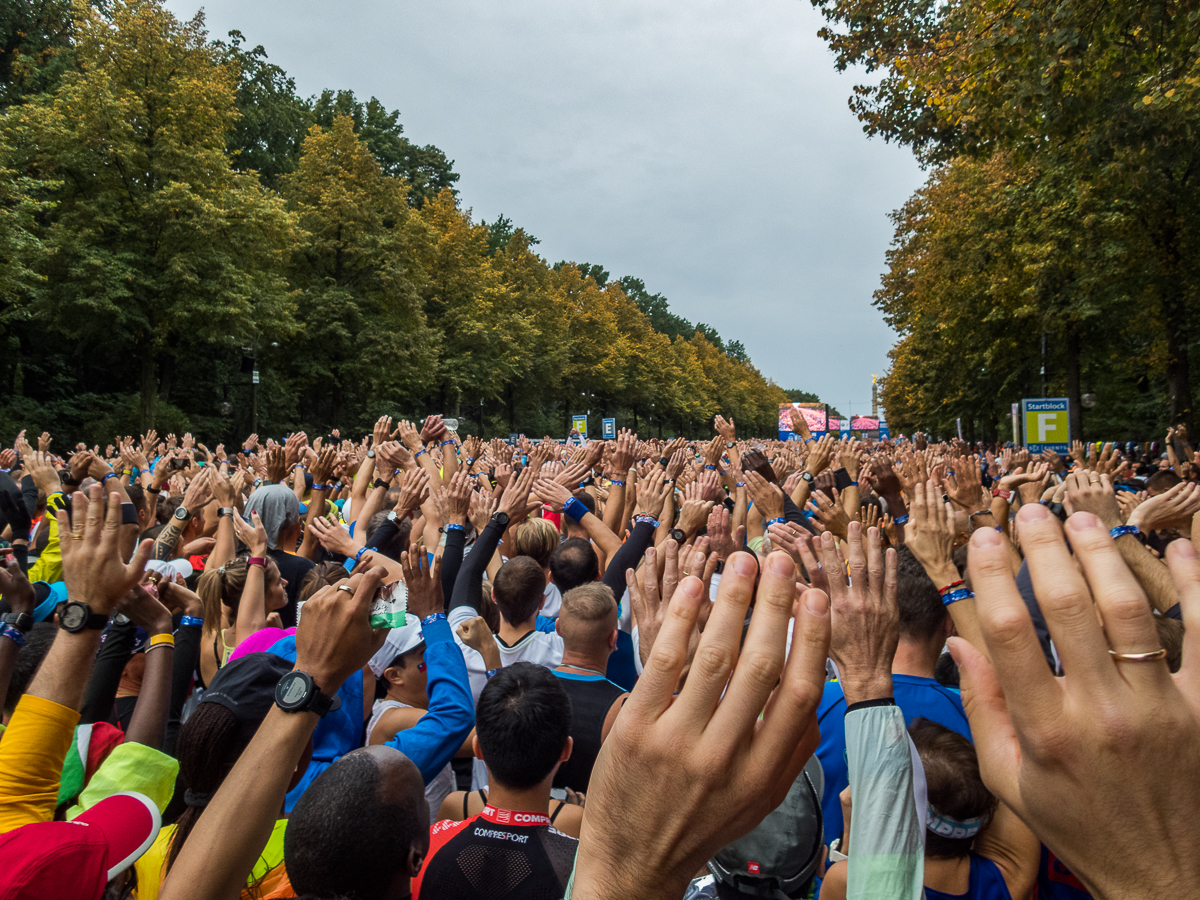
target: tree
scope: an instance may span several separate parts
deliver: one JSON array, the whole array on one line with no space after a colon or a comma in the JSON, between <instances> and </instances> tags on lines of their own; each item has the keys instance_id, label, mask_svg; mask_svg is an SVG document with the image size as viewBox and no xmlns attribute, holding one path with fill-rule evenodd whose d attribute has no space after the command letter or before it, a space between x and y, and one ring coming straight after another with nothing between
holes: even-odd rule
<instances>
[{"instance_id":1,"label":"tree","mask_svg":"<svg viewBox=\"0 0 1200 900\"><path fill-rule=\"evenodd\" d=\"M417 146L404 137L397 110L388 111L374 96L366 103L359 102L353 92L325 90L313 103L312 114L314 123L329 128L336 116L347 116L354 122L354 130L374 155L385 175L406 178L411 186L409 201L411 205L419 207L445 190L456 196L454 185L460 177L453 170L453 161L447 159L444 153L433 145Z\"/></svg>"},{"instance_id":2,"label":"tree","mask_svg":"<svg viewBox=\"0 0 1200 900\"><path fill-rule=\"evenodd\" d=\"M311 419L322 424L348 425L352 412L361 420L360 406L368 399L394 397L426 387L438 350L438 336L427 327L419 296L426 277L419 263L430 237L424 225L408 207L408 182L385 175L367 146L355 135L351 119L338 115L329 130L314 125L304 142L298 170L283 178L283 193L304 231L292 256L290 279L299 292L298 309L305 328L291 344L285 368Z\"/></svg>"},{"instance_id":3,"label":"tree","mask_svg":"<svg viewBox=\"0 0 1200 900\"><path fill-rule=\"evenodd\" d=\"M225 153L225 138L237 115L234 103L235 73L219 63L205 39L202 16L182 24L154 0L114 2L106 15L86 6L78 8L75 54L80 69L66 72L51 94L38 96L9 114L3 128L18 165L41 183L42 192L57 204L44 236L47 251L38 265L47 279L30 293L37 313L61 333L92 346L118 345L140 359L141 424L153 425L160 363L168 365L197 341L235 343L259 332L286 331L292 306L280 270L284 251L294 232L294 223L280 202L251 176L234 172Z\"/></svg>"}]
</instances>

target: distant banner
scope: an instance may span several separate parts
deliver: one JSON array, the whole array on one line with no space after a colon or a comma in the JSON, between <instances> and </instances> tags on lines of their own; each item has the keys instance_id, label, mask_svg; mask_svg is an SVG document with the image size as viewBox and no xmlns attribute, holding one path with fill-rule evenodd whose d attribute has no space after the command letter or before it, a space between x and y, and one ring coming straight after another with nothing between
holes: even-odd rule
<instances>
[{"instance_id":1,"label":"distant banner","mask_svg":"<svg viewBox=\"0 0 1200 900\"><path fill-rule=\"evenodd\" d=\"M878 431L879 427L879 419L877 418L862 416L856 416L851 418L850 429L853 431Z\"/></svg>"}]
</instances>

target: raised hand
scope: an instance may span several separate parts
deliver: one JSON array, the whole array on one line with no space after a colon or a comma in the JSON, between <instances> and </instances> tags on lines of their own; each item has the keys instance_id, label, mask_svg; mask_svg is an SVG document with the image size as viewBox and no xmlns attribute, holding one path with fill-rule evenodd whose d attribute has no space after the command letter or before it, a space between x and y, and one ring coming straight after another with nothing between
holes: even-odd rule
<instances>
[{"instance_id":1,"label":"raised hand","mask_svg":"<svg viewBox=\"0 0 1200 900\"><path fill-rule=\"evenodd\" d=\"M400 560L407 592L407 609L420 619L436 613L444 611L445 601L441 581L441 568L442 558L440 553L435 556L431 565L428 561L428 556L423 550L403 551Z\"/></svg>"},{"instance_id":2,"label":"raised hand","mask_svg":"<svg viewBox=\"0 0 1200 900\"><path fill-rule=\"evenodd\" d=\"M751 499L763 518L765 523L784 516L784 496L781 488L777 485L770 483L756 471L748 469L745 471L747 491Z\"/></svg>"},{"instance_id":3,"label":"raised hand","mask_svg":"<svg viewBox=\"0 0 1200 900\"><path fill-rule=\"evenodd\" d=\"M309 524L321 545L331 552L350 557L355 556L363 544L355 540L344 526L326 517L317 517Z\"/></svg>"},{"instance_id":4,"label":"raised hand","mask_svg":"<svg viewBox=\"0 0 1200 900\"><path fill-rule=\"evenodd\" d=\"M530 468L525 468L504 491L500 500L498 511L506 513L510 519L510 526L515 525L524 519L527 511L528 500L534 484L534 471Z\"/></svg>"},{"instance_id":5,"label":"raised hand","mask_svg":"<svg viewBox=\"0 0 1200 900\"><path fill-rule=\"evenodd\" d=\"M639 480L634 515L647 515L657 520L661 514L667 498L671 491L671 486L667 480L667 473L656 465L647 476Z\"/></svg>"},{"instance_id":6,"label":"raised hand","mask_svg":"<svg viewBox=\"0 0 1200 900\"><path fill-rule=\"evenodd\" d=\"M306 603L296 634L296 669L308 673L323 693L332 694L354 673L361 670L384 643L389 629L373 629L370 624L371 605L386 571L383 567L374 567L365 572L356 574L336 585L328 585L318 590Z\"/></svg>"},{"instance_id":7,"label":"raised hand","mask_svg":"<svg viewBox=\"0 0 1200 900\"><path fill-rule=\"evenodd\" d=\"M266 532L257 511L251 511L252 522L248 523L240 516L236 515L232 516L232 520L236 538L248 548L252 557L264 557L268 549L268 540Z\"/></svg>"},{"instance_id":8,"label":"raised hand","mask_svg":"<svg viewBox=\"0 0 1200 900\"><path fill-rule=\"evenodd\" d=\"M816 518L823 530L828 532L843 540L847 537L847 530L850 520L841 503L829 498L824 492L817 490L812 496L806 507Z\"/></svg>"},{"instance_id":9,"label":"raised hand","mask_svg":"<svg viewBox=\"0 0 1200 900\"><path fill-rule=\"evenodd\" d=\"M57 512L64 576L70 599L86 603L94 613L110 613L120 598L136 584L150 556L152 541L140 541L130 564L123 563L120 553L121 496L114 492L106 495L99 485L91 485L87 495L77 491L72 497L72 516L63 509Z\"/></svg>"},{"instance_id":10,"label":"raised hand","mask_svg":"<svg viewBox=\"0 0 1200 900\"><path fill-rule=\"evenodd\" d=\"M1144 532L1166 529L1186 530L1190 528L1193 516L1200 511L1200 487L1194 483L1181 482L1163 493L1147 499L1133 510L1127 524L1136 525Z\"/></svg>"},{"instance_id":11,"label":"raised hand","mask_svg":"<svg viewBox=\"0 0 1200 900\"><path fill-rule=\"evenodd\" d=\"M400 517L405 517L411 514L421 506L430 496L430 479L428 473L423 469L418 468L405 473L400 495L394 508L396 515Z\"/></svg>"}]
</instances>

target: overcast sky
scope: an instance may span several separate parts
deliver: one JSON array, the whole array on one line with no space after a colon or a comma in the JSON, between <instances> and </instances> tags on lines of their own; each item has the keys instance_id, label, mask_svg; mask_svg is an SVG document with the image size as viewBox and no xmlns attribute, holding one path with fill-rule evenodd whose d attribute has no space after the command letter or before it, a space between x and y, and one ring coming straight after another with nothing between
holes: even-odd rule
<instances>
[{"instance_id":1,"label":"overcast sky","mask_svg":"<svg viewBox=\"0 0 1200 900\"><path fill-rule=\"evenodd\" d=\"M537 249L552 262L563 259L602 264L615 277L634 274L668 297L676 314L714 325L726 339L741 339L759 368L783 387L811 390L846 413L868 412L871 373L883 373L894 335L871 305L892 233L888 217L924 180L909 151L866 137L847 105L854 76L836 74L831 54L816 34L823 21L807 0L453 0L253 0L209 0L203 4L214 38L236 28L293 76L302 94L343 87L399 110L408 138L440 146L455 163L461 200L480 219L504 214L542 241ZM188 18L202 5L196 0L167 0L175 14Z\"/></svg>"}]
</instances>

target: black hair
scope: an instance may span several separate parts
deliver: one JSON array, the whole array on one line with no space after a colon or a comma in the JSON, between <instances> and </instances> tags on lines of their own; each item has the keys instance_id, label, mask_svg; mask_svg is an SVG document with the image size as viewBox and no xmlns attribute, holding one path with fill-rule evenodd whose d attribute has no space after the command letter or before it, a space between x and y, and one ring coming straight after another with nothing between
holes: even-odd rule
<instances>
[{"instance_id":1,"label":"black hair","mask_svg":"<svg viewBox=\"0 0 1200 900\"><path fill-rule=\"evenodd\" d=\"M401 798L389 797L383 789L383 773L378 762L367 752L354 752L342 758L320 775L304 792L289 817L284 843L284 857L288 878L298 894L326 900L343 897L353 900L372 900L383 895L407 864L410 845L427 829L419 806L426 803L424 792Z\"/></svg>"},{"instance_id":2,"label":"black hair","mask_svg":"<svg viewBox=\"0 0 1200 900\"><path fill-rule=\"evenodd\" d=\"M168 869L174 862L208 802L232 769L246 745L240 737L241 730L238 720L230 709L218 702L200 703L179 730L176 747L176 754L179 764L179 778L188 790L185 796L186 807L177 822L176 832L172 837L167 863Z\"/></svg>"},{"instance_id":3,"label":"black hair","mask_svg":"<svg viewBox=\"0 0 1200 900\"><path fill-rule=\"evenodd\" d=\"M906 573L898 575L899 630L901 637L922 641L930 640L943 628L948 613L932 580L923 572L918 576Z\"/></svg>"},{"instance_id":4,"label":"black hair","mask_svg":"<svg viewBox=\"0 0 1200 900\"><path fill-rule=\"evenodd\" d=\"M498 783L517 790L530 788L543 781L557 765L569 736L571 721L570 701L558 677L543 666L525 662L519 662L504 668L486 683L476 707L476 732L487 768Z\"/></svg>"},{"instance_id":5,"label":"black hair","mask_svg":"<svg viewBox=\"0 0 1200 900\"><path fill-rule=\"evenodd\" d=\"M58 626L51 622L38 622L26 633L24 646L20 648L12 671L4 704L5 711L11 713L15 708L21 697L28 689L38 669L45 658L59 631Z\"/></svg>"},{"instance_id":6,"label":"black hair","mask_svg":"<svg viewBox=\"0 0 1200 900\"><path fill-rule=\"evenodd\" d=\"M423 640L405 653L397 654L384 669L398 666L403 667L407 667L407 658L427 645ZM385 699L389 685L389 683L382 672L379 676L375 678L374 697L375 700Z\"/></svg>"},{"instance_id":7,"label":"black hair","mask_svg":"<svg viewBox=\"0 0 1200 900\"><path fill-rule=\"evenodd\" d=\"M578 490L573 493L573 497L581 503L590 513L595 514L596 508L595 500L591 494L584 490Z\"/></svg>"},{"instance_id":8,"label":"black hair","mask_svg":"<svg viewBox=\"0 0 1200 900\"><path fill-rule=\"evenodd\" d=\"M554 582L563 594L575 587L588 582L597 580L599 565L598 558L590 542L581 538L571 538L561 543L550 559L550 569Z\"/></svg>"},{"instance_id":9,"label":"black hair","mask_svg":"<svg viewBox=\"0 0 1200 900\"><path fill-rule=\"evenodd\" d=\"M544 601L544 595L546 582L543 569L532 557L517 556L510 559L502 565L493 582L494 597L502 616L511 624L520 624L534 617Z\"/></svg>"}]
</instances>

